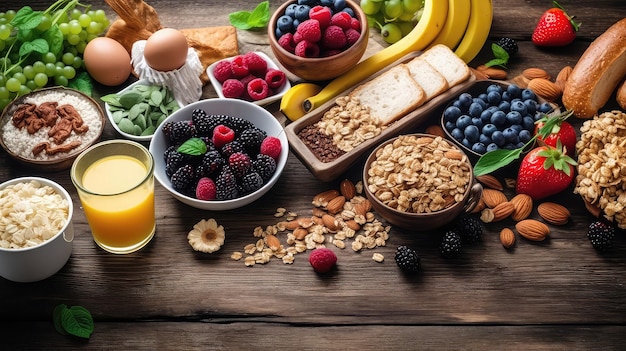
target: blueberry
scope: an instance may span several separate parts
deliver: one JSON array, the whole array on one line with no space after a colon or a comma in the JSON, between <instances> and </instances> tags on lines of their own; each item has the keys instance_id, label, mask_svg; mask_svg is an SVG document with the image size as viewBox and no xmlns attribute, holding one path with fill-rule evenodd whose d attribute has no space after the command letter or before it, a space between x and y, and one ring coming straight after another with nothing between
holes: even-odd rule
<instances>
[{"instance_id":1,"label":"blueberry","mask_svg":"<svg viewBox=\"0 0 626 351\"><path fill-rule=\"evenodd\" d=\"M462 93L458 98L457 100L459 101L462 107L467 108L468 108L473 101L473 99L472 95L466 92L467 93Z\"/></svg>"},{"instance_id":2,"label":"blueberry","mask_svg":"<svg viewBox=\"0 0 626 351\"><path fill-rule=\"evenodd\" d=\"M334 0L333 3L333 7L335 11L335 12L343 10L346 6L346 1L344 0Z\"/></svg>"},{"instance_id":3,"label":"blueberry","mask_svg":"<svg viewBox=\"0 0 626 351\"><path fill-rule=\"evenodd\" d=\"M450 133L453 138L460 141L461 140L464 138L464 135L462 130L458 128L454 128Z\"/></svg>"},{"instance_id":4,"label":"blueberry","mask_svg":"<svg viewBox=\"0 0 626 351\"><path fill-rule=\"evenodd\" d=\"M521 125L522 125L523 129L530 131L533 131L535 127L534 120L533 118L527 115L523 117Z\"/></svg>"},{"instance_id":5,"label":"blueberry","mask_svg":"<svg viewBox=\"0 0 626 351\"><path fill-rule=\"evenodd\" d=\"M506 114L507 113L510 111L510 102L505 100L502 100L498 106L499 109Z\"/></svg>"},{"instance_id":6,"label":"blueberry","mask_svg":"<svg viewBox=\"0 0 626 351\"><path fill-rule=\"evenodd\" d=\"M444 111L443 118L444 116L444 121L450 121L454 122L455 121L460 117L462 113L459 107L455 106L450 106Z\"/></svg>"},{"instance_id":7,"label":"blueberry","mask_svg":"<svg viewBox=\"0 0 626 351\"><path fill-rule=\"evenodd\" d=\"M527 108L524 102L520 100L516 100L511 103L511 108L510 106L511 111L515 111L520 113L522 116L527 114Z\"/></svg>"},{"instance_id":8,"label":"blueberry","mask_svg":"<svg viewBox=\"0 0 626 351\"><path fill-rule=\"evenodd\" d=\"M310 6L305 4L301 4L300 6L299 4L295 10L295 19L299 20L301 22L305 21L305 20L309 19L309 13L311 8Z\"/></svg>"},{"instance_id":9,"label":"blueberry","mask_svg":"<svg viewBox=\"0 0 626 351\"><path fill-rule=\"evenodd\" d=\"M334 6L333 1L334 0L319 0L319 5L331 8Z\"/></svg>"},{"instance_id":10,"label":"blueberry","mask_svg":"<svg viewBox=\"0 0 626 351\"><path fill-rule=\"evenodd\" d=\"M498 105L500 102L502 97L500 93L495 91L492 91L488 93L487 98L488 102L492 105Z\"/></svg>"},{"instance_id":11,"label":"blueberry","mask_svg":"<svg viewBox=\"0 0 626 351\"><path fill-rule=\"evenodd\" d=\"M284 33L277 27L276 26L275 33L276 38L280 38Z\"/></svg>"},{"instance_id":12,"label":"blueberry","mask_svg":"<svg viewBox=\"0 0 626 351\"><path fill-rule=\"evenodd\" d=\"M508 143L504 145L503 148L508 150L512 150L517 149L517 145L512 143Z\"/></svg>"},{"instance_id":13,"label":"blueberry","mask_svg":"<svg viewBox=\"0 0 626 351\"><path fill-rule=\"evenodd\" d=\"M506 139L502 132L498 130L497 130L492 133L491 138L494 143L500 147L504 146L506 143Z\"/></svg>"},{"instance_id":14,"label":"blueberry","mask_svg":"<svg viewBox=\"0 0 626 351\"><path fill-rule=\"evenodd\" d=\"M548 113L552 111L552 107L549 103L545 102L541 104L540 104L537 109L540 112L544 113Z\"/></svg>"},{"instance_id":15,"label":"blueberry","mask_svg":"<svg viewBox=\"0 0 626 351\"><path fill-rule=\"evenodd\" d=\"M465 128L464 133L466 139L472 143L478 142L479 138L480 132L478 127L474 125L470 125Z\"/></svg>"},{"instance_id":16,"label":"blueberry","mask_svg":"<svg viewBox=\"0 0 626 351\"><path fill-rule=\"evenodd\" d=\"M488 94L493 91L499 93L497 94L501 94L503 92L503 88L500 85L496 84L492 84L488 86L486 90L487 94Z\"/></svg>"},{"instance_id":17,"label":"blueberry","mask_svg":"<svg viewBox=\"0 0 626 351\"><path fill-rule=\"evenodd\" d=\"M525 142L520 141L519 140L517 144L515 144L515 148L518 149L524 148L525 144Z\"/></svg>"},{"instance_id":18,"label":"blueberry","mask_svg":"<svg viewBox=\"0 0 626 351\"><path fill-rule=\"evenodd\" d=\"M471 147L473 143L472 143L468 140L466 139L464 139L461 141L462 145L463 145L468 148L471 149Z\"/></svg>"},{"instance_id":19,"label":"blueberry","mask_svg":"<svg viewBox=\"0 0 626 351\"><path fill-rule=\"evenodd\" d=\"M513 110L509 112L506 115L507 122L511 125L515 124L519 124L521 123L523 118L521 113Z\"/></svg>"},{"instance_id":20,"label":"blueberry","mask_svg":"<svg viewBox=\"0 0 626 351\"><path fill-rule=\"evenodd\" d=\"M534 115L537 110L537 107L538 105L536 101L532 99L527 99L523 101L526 107L527 113L531 115Z\"/></svg>"},{"instance_id":21,"label":"blueberry","mask_svg":"<svg viewBox=\"0 0 626 351\"><path fill-rule=\"evenodd\" d=\"M521 98L524 100L531 99L536 100L536 95L532 90L528 89L523 89L521 93Z\"/></svg>"},{"instance_id":22,"label":"blueberry","mask_svg":"<svg viewBox=\"0 0 626 351\"><path fill-rule=\"evenodd\" d=\"M510 128L505 128L502 133L507 143L517 143L519 140L518 136L518 132L512 128L508 127Z\"/></svg>"},{"instance_id":23,"label":"blueberry","mask_svg":"<svg viewBox=\"0 0 626 351\"><path fill-rule=\"evenodd\" d=\"M289 16L293 18L295 17L295 9L297 8L298 4L294 3L289 5L288 5L286 9L285 10L285 15Z\"/></svg>"},{"instance_id":24,"label":"blueberry","mask_svg":"<svg viewBox=\"0 0 626 351\"><path fill-rule=\"evenodd\" d=\"M480 129L482 128L483 124L483 122L481 118L479 117L473 117L472 120L472 124L476 126Z\"/></svg>"},{"instance_id":25,"label":"blueberry","mask_svg":"<svg viewBox=\"0 0 626 351\"><path fill-rule=\"evenodd\" d=\"M476 102L472 102L469 107L468 111L470 116L475 117L480 117L480 116L483 111L483 107L480 103Z\"/></svg>"},{"instance_id":26,"label":"blueberry","mask_svg":"<svg viewBox=\"0 0 626 351\"><path fill-rule=\"evenodd\" d=\"M502 101L506 101L510 102L513 98L509 92L505 91L501 94L501 99Z\"/></svg>"},{"instance_id":27,"label":"blueberry","mask_svg":"<svg viewBox=\"0 0 626 351\"><path fill-rule=\"evenodd\" d=\"M462 115L457 119L456 124L457 128L464 130L467 126L471 124L471 117L467 115Z\"/></svg>"},{"instance_id":28,"label":"blueberry","mask_svg":"<svg viewBox=\"0 0 626 351\"><path fill-rule=\"evenodd\" d=\"M484 109L485 109L489 106L487 102L484 100L478 97L474 98L473 98L472 102L480 104L480 106Z\"/></svg>"},{"instance_id":29,"label":"blueberry","mask_svg":"<svg viewBox=\"0 0 626 351\"><path fill-rule=\"evenodd\" d=\"M483 123L489 123L493 112L491 110L487 109L488 110L485 110L481 113L480 118Z\"/></svg>"},{"instance_id":30,"label":"blueberry","mask_svg":"<svg viewBox=\"0 0 626 351\"><path fill-rule=\"evenodd\" d=\"M313 6L316 4L316 0L298 0L297 3L299 5L307 5L312 7Z\"/></svg>"},{"instance_id":31,"label":"blueberry","mask_svg":"<svg viewBox=\"0 0 626 351\"><path fill-rule=\"evenodd\" d=\"M495 144L495 143L491 143L487 145L486 150L488 152L494 151L499 149L498 145Z\"/></svg>"},{"instance_id":32,"label":"blueberry","mask_svg":"<svg viewBox=\"0 0 626 351\"><path fill-rule=\"evenodd\" d=\"M346 7L342 9L341 12L345 12L349 14L350 16L354 18L355 16L355 14L352 8L348 7Z\"/></svg>"},{"instance_id":33,"label":"blueberry","mask_svg":"<svg viewBox=\"0 0 626 351\"><path fill-rule=\"evenodd\" d=\"M296 19L293 20L293 26L295 30L299 25L301 22L300 20Z\"/></svg>"},{"instance_id":34,"label":"blueberry","mask_svg":"<svg viewBox=\"0 0 626 351\"><path fill-rule=\"evenodd\" d=\"M444 125L446 130L451 131L455 128L456 128L456 126L455 122L450 121L446 121Z\"/></svg>"},{"instance_id":35,"label":"blueberry","mask_svg":"<svg viewBox=\"0 0 626 351\"><path fill-rule=\"evenodd\" d=\"M528 130L523 130L518 133L519 141L523 143L527 143L532 137L532 133Z\"/></svg>"},{"instance_id":36,"label":"blueberry","mask_svg":"<svg viewBox=\"0 0 626 351\"><path fill-rule=\"evenodd\" d=\"M502 111L496 111L498 112L494 112L491 117L491 123L495 125L496 126L503 126L506 122L506 113Z\"/></svg>"},{"instance_id":37,"label":"blueberry","mask_svg":"<svg viewBox=\"0 0 626 351\"><path fill-rule=\"evenodd\" d=\"M483 154L486 152L486 148L485 144L481 142L478 142L473 144L471 149L475 152L482 155Z\"/></svg>"},{"instance_id":38,"label":"blueberry","mask_svg":"<svg viewBox=\"0 0 626 351\"><path fill-rule=\"evenodd\" d=\"M479 138L479 142L484 143L482 144L487 145L491 143L492 142L491 138L487 136L484 134L480 134Z\"/></svg>"},{"instance_id":39,"label":"blueberry","mask_svg":"<svg viewBox=\"0 0 626 351\"><path fill-rule=\"evenodd\" d=\"M458 100L453 101L452 106L459 107L457 108L462 109L464 108L460 100L456 99Z\"/></svg>"},{"instance_id":40,"label":"blueberry","mask_svg":"<svg viewBox=\"0 0 626 351\"><path fill-rule=\"evenodd\" d=\"M521 95L521 91L520 87L514 84L512 84L507 87L507 92L514 98L519 98Z\"/></svg>"},{"instance_id":41,"label":"blueberry","mask_svg":"<svg viewBox=\"0 0 626 351\"><path fill-rule=\"evenodd\" d=\"M497 111L499 111L499 109L497 105L493 105L495 106L490 106L485 110L491 111L493 113Z\"/></svg>"},{"instance_id":42,"label":"blueberry","mask_svg":"<svg viewBox=\"0 0 626 351\"><path fill-rule=\"evenodd\" d=\"M478 95L478 98L487 103L488 101L488 97L487 93L482 93Z\"/></svg>"},{"instance_id":43,"label":"blueberry","mask_svg":"<svg viewBox=\"0 0 626 351\"><path fill-rule=\"evenodd\" d=\"M489 124L485 124L482 129L482 134L483 134L488 137L491 137L494 132L498 130L496 126L494 124L488 123Z\"/></svg>"},{"instance_id":44,"label":"blueberry","mask_svg":"<svg viewBox=\"0 0 626 351\"><path fill-rule=\"evenodd\" d=\"M509 127L510 128L511 128L515 130L517 134L518 133L521 132L523 129L524 131L524 129L521 124L514 124Z\"/></svg>"},{"instance_id":45,"label":"blueberry","mask_svg":"<svg viewBox=\"0 0 626 351\"><path fill-rule=\"evenodd\" d=\"M277 24L277 28L283 33L287 33L292 31L293 29L293 18L289 16L285 15L278 17Z\"/></svg>"}]
</instances>

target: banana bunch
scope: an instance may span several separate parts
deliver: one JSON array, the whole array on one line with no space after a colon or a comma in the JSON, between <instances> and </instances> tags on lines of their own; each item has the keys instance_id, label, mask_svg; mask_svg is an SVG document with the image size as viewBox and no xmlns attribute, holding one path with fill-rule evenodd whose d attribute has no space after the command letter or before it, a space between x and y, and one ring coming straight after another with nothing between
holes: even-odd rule
<instances>
[{"instance_id":1,"label":"banana bunch","mask_svg":"<svg viewBox=\"0 0 626 351\"><path fill-rule=\"evenodd\" d=\"M324 87L311 83L302 83L292 86L281 99L280 109L290 120L294 121L328 101L332 99L345 90L359 83L395 61L414 51L422 51L436 44L443 44L454 50L457 55L466 62L470 62L480 51L487 39L491 26L493 15L492 0L425 0L422 15L416 26L405 36L398 41L364 60L359 63L349 71L336 78Z\"/></svg>"}]
</instances>

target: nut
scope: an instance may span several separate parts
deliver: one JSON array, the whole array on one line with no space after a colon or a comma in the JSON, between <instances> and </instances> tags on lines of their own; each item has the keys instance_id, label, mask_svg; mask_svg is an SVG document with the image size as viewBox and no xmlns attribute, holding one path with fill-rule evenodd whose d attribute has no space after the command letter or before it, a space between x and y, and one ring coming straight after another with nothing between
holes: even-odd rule
<instances>
[{"instance_id":1,"label":"nut","mask_svg":"<svg viewBox=\"0 0 626 351\"><path fill-rule=\"evenodd\" d=\"M522 75L530 80L537 78L543 78L549 80L551 79L550 75L544 70L540 68L536 68L532 67L533 68L528 68L523 71Z\"/></svg>"},{"instance_id":2,"label":"nut","mask_svg":"<svg viewBox=\"0 0 626 351\"><path fill-rule=\"evenodd\" d=\"M356 188L354 184L351 180L347 179L344 179L340 184L340 192L343 197L344 195L344 198L349 200L353 198L356 194Z\"/></svg>"},{"instance_id":3,"label":"nut","mask_svg":"<svg viewBox=\"0 0 626 351\"><path fill-rule=\"evenodd\" d=\"M522 75L520 74L512 79L511 82L512 83L517 85L521 88L523 89L527 87L528 83L530 80Z\"/></svg>"},{"instance_id":4,"label":"nut","mask_svg":"<svg viewBox=\"0 0 626 351\"><path fill-rule=\"evenodd\" d=\"M438 125L430 125L425 129L425 133L437 136L444 138L446 137L445 133L442 127Z\"/></svg>"},{"instance_id":5,"label":"nut","mask_svg":"<svg viewBox=\"0 0 626 351\"><path fill-rule=\"evenodd\" d=\"M445 151L444 156L449 159L454 160L463 160L464 156L462 152L455 150L447 150L449 151Z\"/></svg>"},{"instance_id":6,"label":"nut","mask_svg":"<svg viewBox=\"0 0 626 351\"><path fill-rule=\"evenodd\" d=\"M307 234L308 234L308 230L303 228L297 228L293 230L293 234L296 240L304 240Z\"/></svg>"},{"instance_id":7,"label":"nut","mask_svg":"<svg viewBox=\"0 0 626 351\"><path fill-rule=\"evenodd\" d=\"M555 80L555 82L566 82L573 69L571 66L564 66L558 74Z\"/></svg>"},{"instance_id":8,"label":"nut","mask_svg":"<svg viewBox=\"0 0 626 351\"><path fill-rule=\"evenodd\" d=\"M501 182L494 176L493 175L485 174L486 175L481 175L476 177L476 181L477 180L484 186L488 188L502 191L503 190L503 186Z\"/></svg>"},{"instance_id":9,"label":"nut","mask_svg":"<svg viewBox=\"0 0 626 351\"><path fill-rule=\"evenodd\" d=\"M495 222L503 220L508 217L513 213L515 209L514 205L510 202L506 201L508 202L503 202L499 204L492 209L494 217L491 222Z\"/></svg>"},{"instance_id":10,"label":"nut","mask_svg":"<svg viewBox=\"0 0 626 351\"><path fill-rule=\"evenodd\" d=\"M536 78L529 81L527 88L533 91L537 96L541 97L550 102L557 100L562 94L562 90L556 84L549 80L544 78Z\"/></svg>"},{"instance_id":11,"label":"nut","mask_svg":"<svg viewBox=\"0 0 626 351\"><path fill-rule=\"evenodd\" d=\"M265 241L268 247L274 251L278 250L280 247L281 246L280 241L276 236L270 234L265 237Z\"/></svg>"},{"instance_id":12,"label":"nut","mask_svg":"<svg viewBox=\"0 0 626 351\"><path fill-rule=\"evenodd\" d=\"M331 189L326 191L325 191L315 195L312 201L312 204L317 207L324 207L327 205L329 201L336 197L340 195L339 191L335 189Z\"/></svg>"},{"instance_id":13,"label":"nut","mask_svg":"<svg viewBox=\"0 0 626 351\"><path fill-rule=\"evenodd\" d=\"M490 208L494 208L498 205L502 203L509 201L506 196L502 191L489 188L485 188L487 189L483 189L482 196L484 202L486 206Z\"/></svg>"},{"instance_id":14,"label":"nut","mask_svg":"<svg viewBox=\"0 0 626 351\"><path fill-rule=\"evenodd\" d=\"M341 212L346 201L346 197L342 196L344 195L341 195L337 196L331 200L330 200L326 206L327 211L331 214L336 214L340 212Z\"/></svg>"},{"instance_id":15,"label":"nut","mask_svg":"<svg viewBox=\"0 0 626 351\"><path fill-rule=\"evenodd\" d=\"M539 214L543 219L549 223L556 225L563 225L567 223L570 215L570 211L565 207L559 204L551 202L545 202L540 204L537 209Z\"/></svg>"},{"instance_id":16,"label":"nut","mask_svg":"<svg viewBox=\"0 0 626 351\"><path fill-rule=\"evenodd\" d=\"M533 202L532 197L526 194L518 194L509 201L514 205L515 209L511 215L511 218L515 221L520 221L525 219L529 216L532 211L533 207Z\"/></svg>"},{"instance_id":17,"label":"nut","mask_svg":"<svg viewBox=\"0 0 626 351\"><path fill-rule=\"evenodd\" d=\"M481 73L491 79L500 80L505 80L507 77L507 73L505 70L492 67L488 67L484 65L479 65L476 69Z\"/></svg>"},{"instance_id":18,"label":"nut","mask_svg":"<svg viewBox=\"0 0 626 351\"><path fill-rule=\"evenodd\" d=\"M471 212L472 213L479 213L483 211L486 207L486 206L482 197L478 200L478 202L474 208Z\"/></svg>"},{"instance_id":19,"label":"nut","mask_svg":"<svg viewBox=\"0 0 626 351\"><path fill-rule=\"evenodd\" d=\"M531 219L526 219L516 223L515 227L520 235L529 240L534 241L543 241L550 232L549 227L544 223L537 220Z\"/></svg>"},{"instance_id":20,"label":"nut","mask_svg":"<svg viewBox=\"0 0 626 351\"><path fill-rule=\"evenodd\" d=\"M515 243L515 235L513 231L509 228L503 228L501 231L499 236L501 244L507 249L511 248Z\"/></svg>"},{"instance_id":21,"label":"nut","mask_svg":"<svg viewBox=\"0 0 626 351\"><path fill-rule=\"evenodd\" d=\"M364 216L371 210L372 206L371 202L367 199L365 199L359 203L355 204L354 205L354 210L357 215Z\"/></svg>"},{"instance_id":22,"label":"nut","mask_svg":"<svg viewBox=\"0 0 626 351\"><path fill-rule=\"evenodd\" d=\"M489 77L485 74L478 70L474 68L470 68L473 74L477 81L478 80L482 80L489 79Z\"/></svg>"},{"instance_id":23,"label":"nut","mask_svg":"<svg viewBox=\"0 0 626 351\"><path fill-rule=\"evenodd\" d=\"M322 220L325 227L329 229L331 231L337 231L338 229L338 223L334 216L327 214L323 216L322 215Z\"/></svg>"}]
</instances>

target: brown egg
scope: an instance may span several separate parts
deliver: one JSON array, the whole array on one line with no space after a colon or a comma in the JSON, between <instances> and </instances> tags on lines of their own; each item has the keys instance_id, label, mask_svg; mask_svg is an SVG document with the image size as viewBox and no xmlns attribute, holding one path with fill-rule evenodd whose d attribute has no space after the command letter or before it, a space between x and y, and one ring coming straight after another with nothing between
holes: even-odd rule
<instances>
[{"instance_id":1,"label":"brown egg","mask_svg":"<svg viewBox=\"0 0 626 351\"><path fill-rule=\"evenodd\" d=\"M148 65L155 70L167 72L178 69L183 66L186 61L188 50L188 43L186 38L183 33L175 29L169 28L164 28L155 32L147 39L144 50L144 57Z\"/></svg>"},{"instance_id":2,"label":"brown egg","mask_svg":"<svg viewBox=\"0 0 626 351\"><path fill-rule=\"evenodd\" d=\"M132 68L130 55L122 45L116 40L106 37L97 37L89 42L85 48L83 58L86 69L93 79L104 85L111 86L116 86L125 82L128 78L131 72Z\"/></svg>"}]
</instances>

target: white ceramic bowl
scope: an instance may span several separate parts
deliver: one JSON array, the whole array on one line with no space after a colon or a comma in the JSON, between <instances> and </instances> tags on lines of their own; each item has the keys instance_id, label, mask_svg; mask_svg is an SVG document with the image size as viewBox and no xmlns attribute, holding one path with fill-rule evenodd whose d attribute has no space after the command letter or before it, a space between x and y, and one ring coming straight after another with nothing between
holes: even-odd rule
<instances>
[{"instance_id":1,"label":"white ceramic bowl","mask_svg":"<svg viewBox=\"0 0 626 351\"><path fill-rule=\"evenodd\" d=\"M110 110L110 105L105 101L105 112L111 124L117 132L125 138L131 140L142 142L149 141L152 139L152 135L140 136L135 135L122 131L114 120L112 114ZM146 79L141 79L131 84L119 92L118 94L126 92L132 90L135 86L140 85L151 85ZM181 108L184 104L178 101L178 104Z\"/></svg>"},{"instance_id":2,"label":"white ceramic bowl","mask_svg":"<svg viewBox=\"0 0 626 351\"><path fill-rule=\"evenodd\" d=\"M222 98L201 100L187 105L169 116L157 129L150 143L149 149L155 160L155 178L170 194L180 201L188 205L199 209L217 211L238 208L249 204L260 198L270 190L279 179L287 161L289 149L287 138L281 124L273 115L263 108L255 104L243 100ZM268 136L275 136L281 141L282 147L281 153L276 163L276 170L272 177L257 191L235 199L218 201L207 201L201 200L181 194L173 188L169 179L165 172L165 163L163 155L169 144L167 138L161 130L167 121L178 121L191 120L191 113L195 108L200 108L212 114L221 114L243 118L251 122L258 128L265 131Z\"/></svg>"},{"instance_id":3,"label":"white ceramic bowl","mask_svg":"<svg viewBox=\"0 0 626 351\"><path fill-rule=\"evenodd\" d=\"M48 179L36 177L23 177L10 180L0 184L0 190L12 184L21 183L25 183L35 180L44 185L50 186L68 202L69 206L67 221L60 231L53 237L36 246L25 248L18 248L12 249L0 248L0 276L12 281L19 282L33 282L43 280L57 273L66 263L71 255L73 245L74 231L72 219L73 213L73 205L72 200L68 192L60 185Z\"/></svg>"},{"instance_id":4,"label":"white ceramic bowl","mask_svg":"<svg viewBox=\"0 0 626 351\"><path fill-rule=\"evenodd\" d=\"M255 101L251 101L252 103L263 106L264 105L269 104L282 98L287 91L291 88L291 85L288 78L286 78L286 81L282 88L273 95L261 100ZM222 90L222 85L215 77L213 73L216 65L221 61L230 61L234 58L230 57L216 62L210 65L207 69L207 73L214 89L220 98L224 98ZM264 53L259 51L254 52L264 59L267 63L268 69L271 68L281 70L281 68L268 56Z\"/></svg>"}]
</instances>

